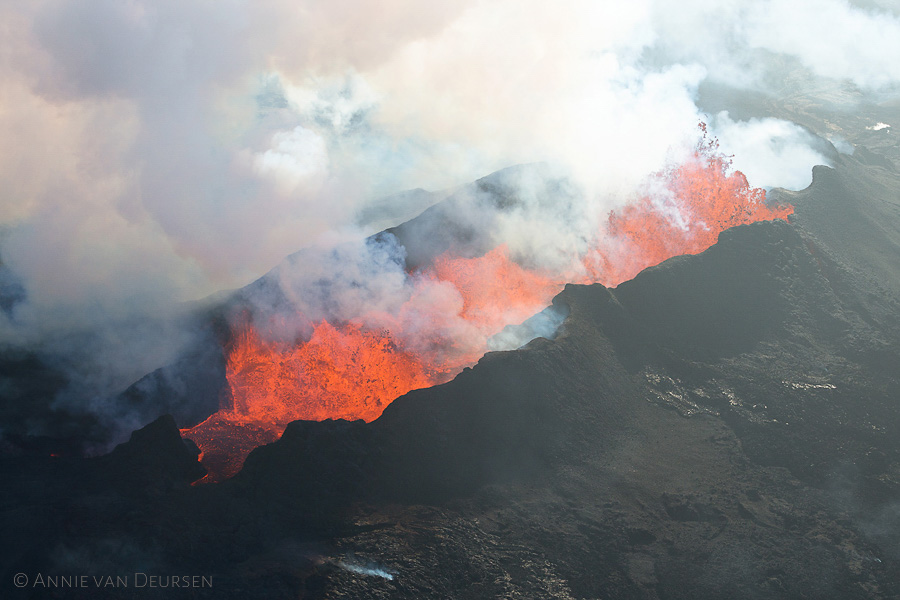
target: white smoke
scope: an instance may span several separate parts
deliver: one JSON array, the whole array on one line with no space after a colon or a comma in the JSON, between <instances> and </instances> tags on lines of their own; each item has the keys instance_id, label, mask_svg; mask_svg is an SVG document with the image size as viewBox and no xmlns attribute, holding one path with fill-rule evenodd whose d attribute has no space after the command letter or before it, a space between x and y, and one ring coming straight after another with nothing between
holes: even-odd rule
<instances>
[{"instance_id":1,"label":"white smoke","mask_svg":"<svg viewBox=\"0 0 900 600\"><path fill-rule=\"evenodd\" d=\"M264 179L272 179L277 186L279 193L286 196L296 192L316 192L319 186L315 186L311 189L301 190L300 185L327 173L328 159L326 144L322 136L299 125L292 130L275 133L272 137L272 146L263 152L253 153L252 164L255 173Z\"/></svg>"},{"instance_id":2,"label":"white smoke","mask_svg":"<svg viewBox=\"0 0 900 600\"><path fill-rule=\"evenodd\" d=\"M830 161L820 153L813 149L815 139L813 135L796 124L773 118L758 119L736 122L731 119L726 111L715 116L711 123L712 130L723 146L733 153L733 167L743 172L756 187L770 188L778 186L793 189L802 189L811 183L810 165L820 164L830 166Z\"/></svg>"},{"instance_id":3,"label":"white smoke","mask_svg":"<svg viewBox=\"0 0 900 600\"><path fill-rule=\"evenodd\" d=\"M747 15L747 40L749 44L776 53L795 57L816 74L824 77L846 79L863 88L878 88L896 84L900 79L900 63L893 58L900 55L900 19L897 15L875 9L861 10L845 0L796 0L791 2L769 1L753 3Z\"/></svg>"},{"instance_id":4,"label":"white smoke","mask_svg":"<svg viewBox=\"0 0 900 600\"><path fill-rule=\"evenodd\" d=\"M355 574L367 576L373 576L388 580L393 580L397 573L385 567L371 561L361 562L352 558L334 562L335 565L344 570Z\"/></svg>"},{"instance_id":5,"label":"white smoke","mask_svg":"<svg viewBox=\"0 0 900 600\"><path fill-rule=\"evenodd\" d=\"M25 296L0 315L0 341L4 346L44 344L62 351L71 332L95 331L97 350L80 354L82 383L88 389L102 371L106 387L127 384L134 373L165 362L182 345L177 327L167 327L184 302L251 282L296 249L354 236L351 224L373 198L410 188L445 189L516 163L545 161L568 175L582 203L558 219L546 205L529 205L503 217L497 233L518 256L544 266L561 264L586 241L585 226L628 198L643 178L688 151L696 137L698 87L707 81L771 94L787 68L799 70L809 82L840 82L864 93L894 94L900 87L900 18L895 6L882 0L667 2L461 0L429 4L409 0L332 2L267 0L218 3L165 0L42 1L0 5L0 259ZM792 124L766 119L738 122L722 114L711 125L752 185L801 187L822 157L809 147L809 135ZM381 265L377 274L361 269L358 278L385 277L338 301L341 312L365 301L395 307L398 272L366 255L357 263ZM428 292L429 302L451 307L453 294L436 287ZM324 265L301 264L293 277L305 280Z\"/></svg>"}]
</instances>

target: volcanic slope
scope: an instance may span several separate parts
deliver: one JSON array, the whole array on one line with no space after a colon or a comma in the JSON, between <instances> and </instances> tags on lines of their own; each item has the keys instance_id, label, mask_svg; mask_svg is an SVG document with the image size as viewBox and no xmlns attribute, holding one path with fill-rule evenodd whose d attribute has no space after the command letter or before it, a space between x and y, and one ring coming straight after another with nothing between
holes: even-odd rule
<instances>
[{"instance_id":1,"label":"volcanic slope","mask_svg":"<svg viewBox=\"0 0 900 600\"><path fill-rule=\"evenodd\" d=\"M900 353L897 293L900 259L900 180L892 169L868 161L864 151L856 158L842 157L834 169L817 167L811 187L790 197L797 207L796 224L765 222L729 230L703 255L674 258L611 290L600 286L570 286L553 301L570 312L556 341L539 339L517 352L492 354L445 386L413 392L394 402L374 424L294 424L279 443L254 451L234 486L264 497L287 496L315 504L324 496L365 499L347 520L363 530L335 541L334 555L362 555L396 571L391 582L335 569L323 575L324 597L357 597L377 590L387 597L594 597L673 598L772 597L848 598L895 597L898 587ZM320 448L348 447L341 440L352 441L356 449L338 461ZM325 487L307 495L312 480Z\"/></svg>"},{"instance_id":2,"label":"volcanic slope","mask_svg":"<svg viewBox=\"0 0 900 600\"><path fill-rule=\"evenodd\" d=\"M238 476L221 484L191 487L195 451L180 443L172 419L153 422L111 456L61 465L52 461L4 462L6 480L16 484L2 492L3 522L7 523L2 586L17 572L94 569L212 574L214 598L893 598L900 595L900 305L900 218L900 177L893 167L862 152L816 169L809 189L787 195L797 210L791 222L762 222L725 231L716 245L699 255L674 258L613 289L570 284L553 302L569 313L556 340L537 339L518 351L491 353L447 384L410 393L393 402L375 422L292 422L278 442L253 450ZM121 597L95 589L74 591L70 597Z\"/></svg>"}]
</instances>

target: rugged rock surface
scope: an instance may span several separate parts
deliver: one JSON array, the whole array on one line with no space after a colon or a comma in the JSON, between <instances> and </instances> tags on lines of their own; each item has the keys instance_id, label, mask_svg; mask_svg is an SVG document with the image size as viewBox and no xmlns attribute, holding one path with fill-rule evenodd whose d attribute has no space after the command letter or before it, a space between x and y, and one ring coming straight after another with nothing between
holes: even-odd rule
<instances>
[{"instance_id":1,"label":"rugged rock surface","mask_svg":"<svg viewBox=\"0 0 900 600\"><path fill-rule=\"evenodd\" d=\"M489 354L448 384L408 393L374 422L294 422L278 442L253 451L238 477L218 485L194 486L196 449L180 441L174 420L166 417L146 427L109 456L89 460L3 457L3 596L54 597L52 590L12 588L13 573L206 575L214 588L183 591L193 597L236 598L893 598L900 592L900 178L892 166L865 154L838 157L834 168L817 168L810 188L789 196L797 211L791 222L758 223L724 232L717 245L700 255L672 259L617 287L569 286L553 300L569 312L556 340L537 339L518 351ZM58 591L60 597L120 598L136 590L92 589ZM145 597L170 597L172 589L143 589Z\"/></svg>"}]
</instances>

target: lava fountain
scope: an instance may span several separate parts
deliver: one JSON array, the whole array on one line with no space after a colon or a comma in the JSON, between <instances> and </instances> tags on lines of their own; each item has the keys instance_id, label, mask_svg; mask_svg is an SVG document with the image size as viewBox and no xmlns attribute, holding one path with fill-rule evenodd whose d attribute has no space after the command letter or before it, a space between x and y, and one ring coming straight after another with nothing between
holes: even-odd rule
<instances>
[{"instance_id":1,"label":"lava fountain","mask_svg":"<svg viewBox=\"0 0 900 600\"><path fill-rule=\"evenodd\" d=\"M706 127L701 123L702 137L689 161L653 175L647 187L664 193L644 194L600 223L589 251L579 258L580 273L550 273L522 266L513 260L503 244L478 257L463 258L448 251L408 276L413 280L413 296L394 314L364 314L352 320L324 320L314 324L311 336L288 343L264 340L249 319L237 326L228 349L226 374L232 401L204 422L182 432L201 447L201 460L209 472L208 481L218 481L238 472L247 454L256 446L276 440L289 421L339 419L373 421L391 401L409 391L445 382L484 355L488 339L507 325L520 322L544 308L568 281L614 286L673 256L699 253L715 243L721 230L762 220L783 219L793 212L792 206L767 206L764 189L752 188L743 174L732 170L730 159L719 152L717 142L706 135ZM450 309L417 301L436 286L452 286L460 301ZM415 320L403 317L415 311ZM450 316L457 324L448 328Z\"/></svg>"}]
</instances>

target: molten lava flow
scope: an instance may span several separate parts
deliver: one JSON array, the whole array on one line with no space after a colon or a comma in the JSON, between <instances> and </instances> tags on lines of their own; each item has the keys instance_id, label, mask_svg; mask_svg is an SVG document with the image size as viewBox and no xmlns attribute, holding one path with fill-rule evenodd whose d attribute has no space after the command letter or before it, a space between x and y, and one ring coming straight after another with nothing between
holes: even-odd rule
<instances>
[{"instance_id":1,"label":"molten lava flow","mask_svg":"<svg viewBox=\"0 0 900 600\"><path fill-rule=\"evenodd\" d=\"M228 353L227 379L234 402L184 434L197 442L212 482L237 473L246 455L256 446L276 440L290 420L358 419L375 420L389 403L408 391L444 382L483 355L489 338L511 323L519 323L546 306L567 279L614 286L635 276L639 271L677 255L699 253L715 243L720 232L736 225L788 217L793 208L766 206L764 190L750 187L743 173L730 171L730 160L719 153L717 143L706 136L705 125L700 124L703 134L691 160L653 176L647 188L654 190L612 214L600 228L591 250L579 258L585 275L576 277L542 273L514 262L504 244L476 258L462 258L447 252L411 277L413 292L395 314L374 311L348 323L318 322L308 340L292 344L267 342L247 323L238 327Z\"/></svg>"},{"instance_id":2,"label":"molten lava flow","mask_svg":"<svg viewBox=\"0 0 900 600\"><path fill-rule=\"evenodd\" d=\"M655 175L664 192L653 197L646 195L609 216L606 235L583 260L589 280L613 287L632 278L644 269L674 256L699 253L716 243L719 233L731 227L761 221L787 218L794 211L792 206L769 207L765 202L766 197L763 189L750 187L746 178L739 170L729 173L731 161L718 153L718 143L707 138L705 124L701 124L703 136L691 160L682 165Z\"/></svg>"},{"instance_id":3,"label":"molten lava flow","mask_svg":"<svg viewBox=\"0 0 900 600\"><path fill-rule=\"evenodd\" d=\"M339 329L325 321L316 326L311 338L306 343L285 347L262 341L251 328L244 329L237 337L228 357L227 376L235 402L228 416L232 422L282 426L294 420L357 419L374 420L392 400L411 389L428 386L432 381L425 366L413 356L399 348L387 332L364 331L358 325L348 324Z\"/></svg>"},{"instance_id":4,"label":"molten lava flow","mask_svg":"<svg viewBox=\"0 0 900 600\"><path fill-rule=\"evenodd\" d=\"M467 259L454 257L446 253L435 259L433 271L438 280L453 283L463 298L462 318L492 335L503 329L506 325L523 321L545 306L562 287L560 283L538 273L527 270L510 259L506 245L501 245L480 257Z\"/></svg>"},{"instance_id":5,"label":"molten lava flow","mask_svg":"<svg viewBox=\"0 0 900 600\"><path fill-rule=\"evenodd\" d=\"M510 324L521 322L543 309L562 288L563 283L537 271L527 270L512 260L505 245L501 245L480 257L470 258L457 257L448 252L438 256L427 272L433 279L452 286L461 299L461 306L454 318L465 324L466 335L457 334L450 341L450 350L431 357L448 380L465 367L474 364L485 352L489 339Z\"/></svg>"},{"instance_id":6,"label":"molten lava flow","mask_svg":"<svg viewBox=\"0 0 900 600\"><path fill-rule=\"evenodd\" d=\"M233 407L218 412L196 427L183 431L203 450L202 461L210 472L209 479L215 481L233 475L240 469L244 458L254 447L277 440L286 425L293 420L360 419L371 421L378 417L391 401L412 389L433 385L437 381L416 357L398 348L387 332L364 331L358 325L348 324L339 329L326 321L316 326L310 339L304 343L286 346L263 341L251 327L245 326L236 336L228 354L226 374L233 398Z\"/></svg>"}]
</instances>

